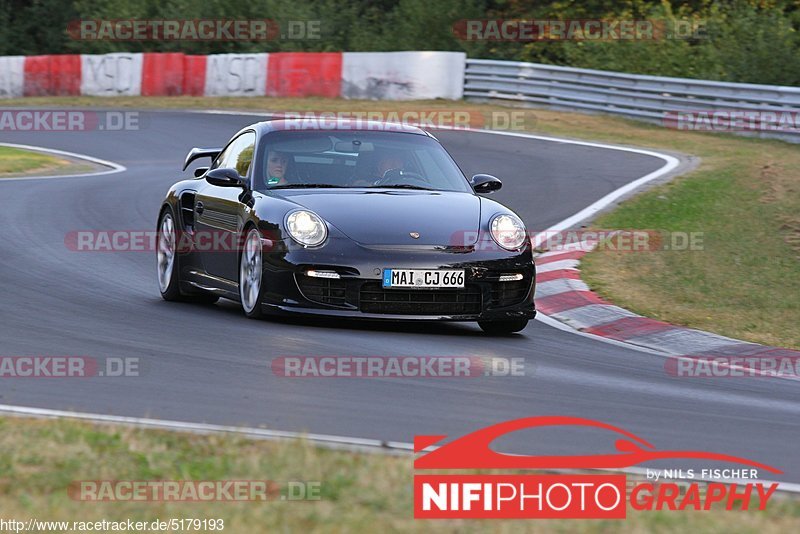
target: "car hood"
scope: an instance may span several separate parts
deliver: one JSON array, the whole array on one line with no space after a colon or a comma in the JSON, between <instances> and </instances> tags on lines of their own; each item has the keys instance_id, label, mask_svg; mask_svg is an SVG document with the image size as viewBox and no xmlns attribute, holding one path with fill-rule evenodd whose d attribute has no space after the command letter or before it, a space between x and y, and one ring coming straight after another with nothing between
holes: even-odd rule
<instances>
[{"instance_id":1,"label":"car hood","mask_svg":"<svg viewBox=\"0 0 800 534\"><path fill-rule=\"evenodd\" d=\"M329 190L324 192L303 190L281 191L282 196L316 213L353 240L364 245L470 245L476 242L481 219L479 197L470 193L433 191L386 190L372 191L359 189L351 191ZM420 234L417 239L410 237L412 232Z\"/></svg>"}]
</instances>

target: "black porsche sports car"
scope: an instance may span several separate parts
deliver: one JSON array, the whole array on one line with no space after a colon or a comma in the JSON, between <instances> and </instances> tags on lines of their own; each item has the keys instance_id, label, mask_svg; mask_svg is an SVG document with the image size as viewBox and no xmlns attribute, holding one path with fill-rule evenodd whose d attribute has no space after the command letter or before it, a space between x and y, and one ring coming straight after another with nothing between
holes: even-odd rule
<instances>
[{"instance_id":1,"label":"black porsche sports car","mask_svg":"<svg viewBox=\"0 0 800 534\"><path fill-rule=\"evenodd\" d=\"M533 301L535 274L531 243L521 219L507 207L481 196L501 188L500 179L480 174L468 179L434 136L416 127L386 123L340 120L324 124L290 119L279 119L256 123L237 132L224 148L192 149L185 159L184 170L197 158L212 158L211 168L197 168L194 177L171 186L160 210L158 225L158 281L163 299L215 302L220 296L240 302L246 316L256 318L272 313L293 313L369 319L475 321L488 333L520 332L536 314Z\"/></svg>"}]
</instances>

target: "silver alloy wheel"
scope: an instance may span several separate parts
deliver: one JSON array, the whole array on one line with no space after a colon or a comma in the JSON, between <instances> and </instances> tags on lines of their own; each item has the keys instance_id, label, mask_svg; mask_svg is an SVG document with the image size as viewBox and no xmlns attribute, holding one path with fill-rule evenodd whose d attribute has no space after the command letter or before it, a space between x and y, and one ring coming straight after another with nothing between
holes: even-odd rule
<instances>
[{"instance_id":1,"label":"silver alloy wheel","mask_svg":"<svg viewBox=\"0 0 800 534\"><path fill-rule=\"evenodd\" d=\"M175 226L171 213L165 213L162 218L159 230L157 254L158 268L158 280L160 289L162 293L166 293L171 281L174 267L176 250L176 243Z\"/></svg>"},{"instance_id":2,"label":"silver alloy wheel","mask_svg":"<svg viewBox=\"0 0 800 534\"><path fill-rule=\"evenodd\" d=\"M240 262L240 269L239 286L241 303L246 313L251 314L258 304L261 287L262 267L262 254L260 234L254 227L248 232L245 243Z\"/></svg>"}]
</instances>

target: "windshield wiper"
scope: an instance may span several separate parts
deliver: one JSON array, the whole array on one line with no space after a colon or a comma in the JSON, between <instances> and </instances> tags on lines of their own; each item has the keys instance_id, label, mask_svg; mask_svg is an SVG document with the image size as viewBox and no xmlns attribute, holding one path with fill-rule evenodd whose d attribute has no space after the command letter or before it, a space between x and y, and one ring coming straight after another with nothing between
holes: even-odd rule
<instances>
[{"instance_id":1,"label":"windshield wiper","mask_svg":"<svg viewBox=\"0 0 800 534\"><path fill-rule=\"evenodd\" d=\"M318 184L298 183L296 184L287 184L274 186L269 188L270 190L277 189L300 188L342 188L343 186L331 184Z\"/></svg>"},{"instance_id":2,"label":"windshield wiper","mask_svg":"<svg viewBox=\"0 0 800 534\"><path fill-rule=\"evenodd\" d=\"M370 188L379 188L400 189L410 189L431 191L435 191L436 189L420 186L409 184L393 184L395 185L390 185L370 186Z\"/></svg>"}]
</instances>

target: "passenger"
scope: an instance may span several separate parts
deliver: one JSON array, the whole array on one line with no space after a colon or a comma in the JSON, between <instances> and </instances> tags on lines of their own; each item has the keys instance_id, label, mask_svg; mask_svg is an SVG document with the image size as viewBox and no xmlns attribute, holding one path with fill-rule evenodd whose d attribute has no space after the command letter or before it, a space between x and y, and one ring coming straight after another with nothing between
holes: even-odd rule
<instances>
[{"instance_id":1,"label":"passenger","mask_svg":"<svg viewBox=\"0 0 800 534\"><path fill-rule=\"evenodd\" d=\"M267 165L267 170L265 180L265 186L271 187L288 184L287 173L289 168L290 158L286 153L271 150L268 152Z\"/></svg>"}]
</instances>

